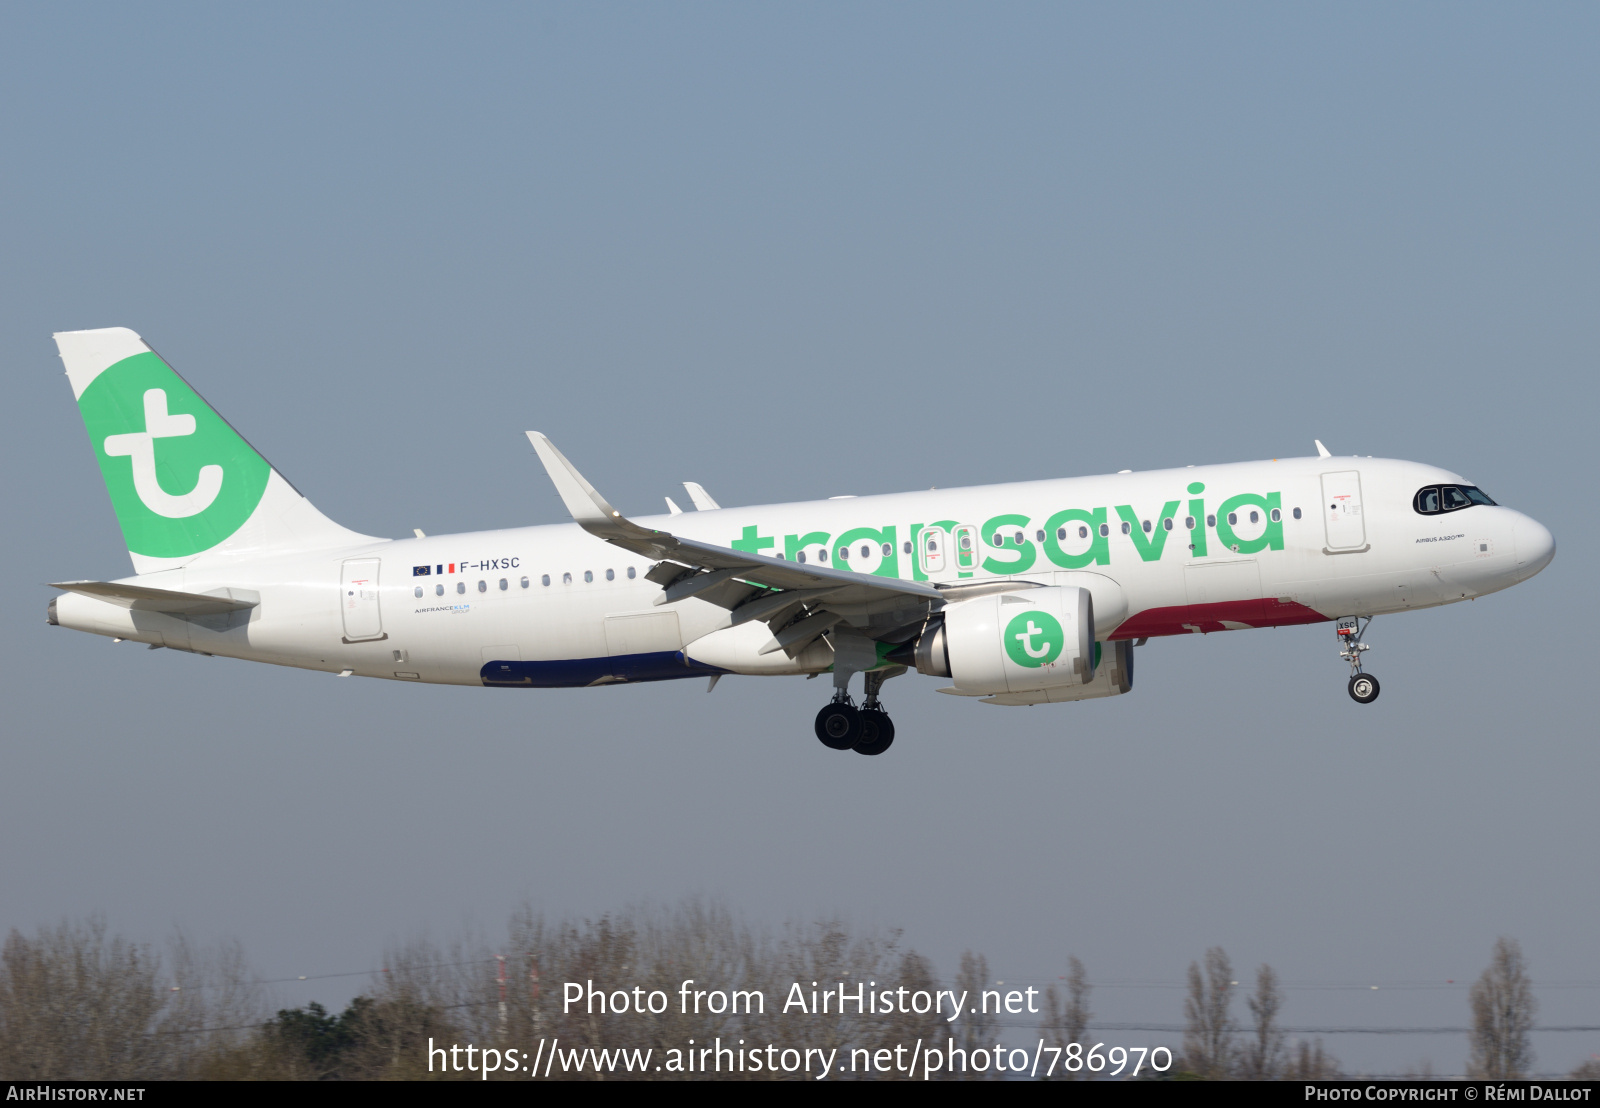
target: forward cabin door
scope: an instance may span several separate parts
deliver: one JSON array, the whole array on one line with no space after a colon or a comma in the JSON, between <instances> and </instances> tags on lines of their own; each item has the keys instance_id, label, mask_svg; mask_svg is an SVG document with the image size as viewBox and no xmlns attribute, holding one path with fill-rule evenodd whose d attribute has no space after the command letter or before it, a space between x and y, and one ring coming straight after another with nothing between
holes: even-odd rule
<instances>
[{"instance_id":1,"label":"forward cabin door","mask_svg":"<svg viewBox=\"0 0 1600 1108\"><path fill-rule=\"evenodd\" d=\"M379 640L387 637L382 630L378 588L379 584L380 558L347 559L342 565L341 586L341 604L344 632L344 641L348 643Z\"/></svg>"},{"instance_id":2,"label":"forward cabin door","mask_svg":"<svg viewBox=\"0 0 1600 1108\"><path fill-rule=\"evenodd\" d=\"M921 567L924 573L931 578L944 573L946 565L946 534L941 528L931 527L921 531L918 537L920 551Z\"/></svg>"},{"instance_id":3,"label":"forward cabin door","mask_svg":"<svg viewBox=\"0 0 1600 1108\"><path fill-rule=\"evenodd\" d=\"M1356 552L1367 549L1359 471L1342 471L1322 475L1323 508L1328 552Z\"/></svg>"}]
</instances>

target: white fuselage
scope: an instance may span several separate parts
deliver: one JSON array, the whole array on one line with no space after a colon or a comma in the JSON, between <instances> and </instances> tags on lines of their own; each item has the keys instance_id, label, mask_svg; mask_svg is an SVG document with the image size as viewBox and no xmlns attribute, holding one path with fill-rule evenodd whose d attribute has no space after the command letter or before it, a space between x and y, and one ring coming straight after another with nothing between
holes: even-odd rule
<instances>
[{"instance_id":1,"label":"white fuselage","mask_svg":"<svg viewBox=\"0 0 1600 1108\"><path fill-rule=\"evenodd\" d=\"M1419 487L1462 480L1438 468L1404 461L1345 457L1291 459L705 511L638 521L684 537L775 557L936 584L1007 577L1093 587L1098 640L1301 623L1440 605L1495 592L1539 572L1554 554L1548 530L1514 509L1487 504L1426 516L1412 506ZM568 524L389 541L267 558L202 557L187 566L125 579L128 583L193 594L240 588L260 595L256 607L230 617L191 618L134 610L72 592L57 598L56 617L62 626L179 649L362 676L452 684L588 685L722 672L797 673L826 667L781 654L696 664L692 643L729 626L730 612L698 598L655 606L662 587L644 578L653 564ZM492 665L517 678L497 682Z\"/></svg>"}]
</instances>

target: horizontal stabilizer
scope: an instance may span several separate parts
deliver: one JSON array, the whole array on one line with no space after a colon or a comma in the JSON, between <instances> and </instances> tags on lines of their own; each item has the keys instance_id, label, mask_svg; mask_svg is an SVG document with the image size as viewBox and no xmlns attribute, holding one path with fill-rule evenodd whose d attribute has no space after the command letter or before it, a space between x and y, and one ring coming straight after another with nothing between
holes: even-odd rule
<instances>
[{"instance_id":1,"label":"horizontal stabilizer","mask_svg":"<svg viewBox=\"0 0 1600 1108\"><path fill-rule=\"evenodd\" d=\"M78 581L74 582L51 583L51 587L87 596L135 611L157 612L179 616L216 615L251 609L260 604L259 594L250 590L227 588L204 594L184 592L111 582Z\"/></svg>"}]
</instances>

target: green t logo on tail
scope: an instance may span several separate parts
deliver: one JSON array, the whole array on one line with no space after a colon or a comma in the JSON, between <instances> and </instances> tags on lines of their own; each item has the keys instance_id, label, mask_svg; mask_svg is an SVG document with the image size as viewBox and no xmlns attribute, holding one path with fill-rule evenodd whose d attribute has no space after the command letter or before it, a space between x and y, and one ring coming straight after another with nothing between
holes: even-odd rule
<instances>
[{"instance_id":1,"label":"green t logo on tail","mask_svg":"<svg viewBox=\"0 0 1600 1108\"><path fill-rule=\"evenodd\" d=\"M1003 636L1006 652L1013 662L1027 668L1039 668L1052 662L1060 655L1064 645L1064 633L1059 621L1047 613L1035 610L1020 614L1009 622Z\"/></svg>"},{"instance_id":2,"label":"green t logo on tail","mask_svg":"<svg viewBox=\"0 0 1600 1108\"><path fill-rule=\"evenodd\" d=\"M237 531L254 511L265 490L271 468L247 443L153 352L125 358L95 378L78 402L130 552L153 557L183 557L215 547Z\"/></svg>"}]
</instances>

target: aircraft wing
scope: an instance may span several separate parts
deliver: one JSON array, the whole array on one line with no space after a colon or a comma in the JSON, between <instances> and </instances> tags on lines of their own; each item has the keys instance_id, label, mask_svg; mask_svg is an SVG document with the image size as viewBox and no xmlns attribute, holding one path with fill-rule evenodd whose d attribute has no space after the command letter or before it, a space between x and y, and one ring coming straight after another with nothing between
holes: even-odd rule
<instances>
[{"instance_id":1,"label":"aircraft wing","mask_svg":"<svg viewBox=\"0 0 1600 1108\"><path fill-rule=\"evenodd\" d=\"M794 562L744 552L647 528L623 517L543 434L530 431L527 435L573 519L588 532L622 548L661 562L645 575L665 588L656 604L666 604L696 596L733 611L734 624L757 618L766 620L776 635L788 622L829 611L856 625L922 619L931 604L944 601L944 593L930 584ZM781 641L782 648L794 655L827 628L818 620L816 633L799 642Z\"/></svg>"}]
</instances>

